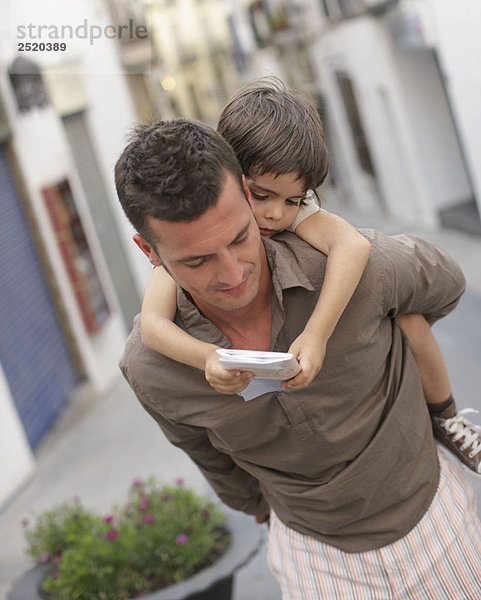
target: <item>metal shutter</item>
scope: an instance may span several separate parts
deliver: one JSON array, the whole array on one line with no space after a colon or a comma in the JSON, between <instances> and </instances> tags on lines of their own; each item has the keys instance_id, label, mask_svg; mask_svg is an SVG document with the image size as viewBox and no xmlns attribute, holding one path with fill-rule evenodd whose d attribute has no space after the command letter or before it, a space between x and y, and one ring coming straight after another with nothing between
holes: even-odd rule
<instances>
[{"instance_id":1,"label":"metal shutter","mask_svg":"<svg viewBox=\"0 0 481 600\"><path fill-rule=\"evenodd\" d=\"M12 179L4 149L0 146L0 197L2 218L0 224L0 359L29 442L33 449L54 421L65 404L78 379L51 299L28 227Z\"/></svg>"}]
</instances>

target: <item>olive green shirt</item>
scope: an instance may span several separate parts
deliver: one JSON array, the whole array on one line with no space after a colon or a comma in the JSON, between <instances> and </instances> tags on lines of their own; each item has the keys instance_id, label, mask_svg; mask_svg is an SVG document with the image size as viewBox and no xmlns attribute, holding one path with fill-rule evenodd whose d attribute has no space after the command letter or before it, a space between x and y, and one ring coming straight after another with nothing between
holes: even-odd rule
<instances>
[{"instance_id":1,"label":"olive green shirt","mask_svg":"<svg viewBox=\"0 0 481 600\"><path fill-rule=\"evenodd\" d=\"M203 372L162 356L142 345L138 316L121 361L122 372L144 407L158 423L169 440L189 454L225 504L249 514L258 514L271 506L281 520L290 527L348 552L366 551L392 543L408 533L422 517L436 492L439 476L439 467L429 417L411 350L394 317L401 313L422 313L430 323L448 314L456 305L466 285L460 268L444 250L411 235L388 236L370 229L362 232L372 242L371 254L363 276L330 339L321 371L305 390L270 392L246 403L239 395L225 395L215 392L206 381ZM292 341L301 333L314 308L322 286L327 258L295 235L286 232L264 242L273 283L271 350L287 351ZM229 348L229 340L199 312L183 291L179 290L176 323L194 337Z\"/></svg>"}]
</instances>

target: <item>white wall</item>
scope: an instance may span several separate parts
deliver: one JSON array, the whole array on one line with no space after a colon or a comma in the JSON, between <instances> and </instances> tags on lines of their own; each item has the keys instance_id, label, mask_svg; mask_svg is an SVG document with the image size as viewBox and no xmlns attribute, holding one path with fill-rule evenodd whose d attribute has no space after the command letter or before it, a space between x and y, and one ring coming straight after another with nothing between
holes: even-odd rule
<instances>
[{"instance_id":1,"label":"white wall","mask_svg":"<svg viewBox=\"0 0 481 600\"><path fill-rule=\"evenodd\" d=\"M28 479L35 467L33 456L11 395L6 378L0 364L0 456L1 460L0 493L0 507L6 502L14 491Z\"/></svg>"},{"instance_id":2,"label":"white wall","mask_svg":"<svg viewBox=\"0 0 481 600\"><path fill-rule=\"evenodd\" d=\"M342 101L335 78L335 70L344 71L352 79L364 129L373 161L379 193L377 207L384 205L392 215L434 226L439 221L438 209L464 202L473 194L468 175L481 191L481 113L479 109L481 97L481 79L472 75L478 71L481 54L481 37L479 31L481 11L477 19L470 1L472 25L455 15L465 10L443 0L435 8L413 2L400 4L418 12L426 43L434 43L441 58L448 92L468 162L468 173L434 56L429 48L421 48L405 50L396 47L388 27L388 22L383 19L364 17L343 21L334 25L323 22L312 55L318 70L320 84L327 98L332 136L336 142L335 157L340 164L345 190L360 208L368 210L375 208L376 189L360 168ZM464 35L469 37L468 47L464 42ZM478 35L469 34L477 27Z\"/></svg>"},{"instance_id":3,"label":"white wall","mask_svg":"<svg viewBox=\"0 0 481 600\"><path fill-rule=\"evenodd\" d=\"M82 79L88 98L87 118L92 142L96 148L101 172L107 185L107 191L114 210L117 225L121 234L139 295L143 295L144 288L151 272L148 262L144 260L131 239L134 232L122 210L115 191L113 169L116 161L126 144L127 136L137 118L118 53L118 41L103 36L91 45L85 39L66 39L67 52L40 52L24 56L33 60L47 73L51 69L56 72L60 67L65 70L67 84L69 74L74 70ZM16 0L11 7L11 35L14 30L15 23L45 25L71 25L75 27L87 20L88 25L103 27L112 24L112 20L103 2L92 0L80 0L76 2L65 2L61 0L49 0L39 3L33 3L28 0ZM9 51L11 55L16 45L11 41ZM4 62L8 60L4 50Z\"/></svg>"},{"instance_id":4,"label":"white wall","mask_svg":"<svg viewBox=\"0 0 481 600\"><path fill-rule=\"evenodd\" d=\"M131 270L136 279L137 290L141 298L152 271L151 265L132 240L133 228L124 214L116 193L114 181L114 167L116 162L126 145L128 136L138 118L133 105L118 54L112 40L98 40L97 51L85 57L85 81L90 103L87 117L92 141L98 151L100 167L105 179L117 222L130 262ZM91 13L96 22L107 23L112 22L102 3L95 0L73 3L83 7L79 10L79 14ZM64 0L58 0L62 5Z\"/></svg>"},{"instance_id":5,"label":"white wall","mask_svg":"<svg viewBox=\"0 0 481 600\"><path fill-rule=\"evenodd\" d=\"M343 162L342 169L346 176L347 192L360 208L367 210L379 209L383 206L393 214L427 222L434 221L422 173L414 158L413 150L415 141L410 134L408 115L402 102L401 92L392 55L392 47L385 31L376 20L369 18L357 18L327 29L317 41L313 54L320 76L320 81L328 102L328 108L339 145L336 149L336 157ZM355 150L353 138L335 77L335 71L343 71L352 79L361 119L376 173L376 182L361 170ZM379 196L376 192L376 183L379 190Z\"/></svg>"},{"instance_id":6,"label":"white wall","mask_svg":"<svg viewBox=\"0 0 481 600\"><path fill-rule=\"evenodd\" d=\"M411 127L411 134L416 141L415 147L417 154L417 159L422 167L430 202L435 210L453 206L469 200L472 194L459 144L437 65L432 51L428 49L396 53L395 60Z\"/></svg>"},{"instance_id":7,"label":"white wall","mask_svg":"<svg viewBox=\"0 0 481 600\"><path fill-rule=\"evenodd\" d=\"M479 75L481 59L481 2L477 0L464 0L460 3L449 0L426 0L432 12L437 35L438 53L456 123L460 134L471 181L478 205L481 214L481 79Z\"/></svg>"}]
</instances>

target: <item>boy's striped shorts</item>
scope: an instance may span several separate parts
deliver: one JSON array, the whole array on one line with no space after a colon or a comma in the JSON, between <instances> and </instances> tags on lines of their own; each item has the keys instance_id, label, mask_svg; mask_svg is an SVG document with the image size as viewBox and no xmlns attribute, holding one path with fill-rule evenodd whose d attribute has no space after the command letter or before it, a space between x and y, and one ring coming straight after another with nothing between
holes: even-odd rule
<instances>
[{"instance_id":1,"label":"boy's striped shorts","mask_svg":"<svg viewBox=\"0 0 481 600\"><path fill-rule=\"evenodd\" d=\"M459 466L440 454L441 469L439 487L429 508L419 523L403 538L383 548L359 553L347 553L313 538L295 531L284 525L271 510L268 549L269 567L282 588L282 600L481 600L481 525L476 513L475 496Z\"/></svg>"}]
</instances>

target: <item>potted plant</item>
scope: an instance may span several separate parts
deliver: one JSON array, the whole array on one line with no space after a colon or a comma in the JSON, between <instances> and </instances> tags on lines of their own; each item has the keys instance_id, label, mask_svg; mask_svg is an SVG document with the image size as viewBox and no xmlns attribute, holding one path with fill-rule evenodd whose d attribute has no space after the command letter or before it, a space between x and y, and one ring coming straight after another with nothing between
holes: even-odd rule
<instances>
[{"instance_id":1,"label":"potted plant","mask_svg":"<svg viewBox=\"0 0 481 600\"><path fill-rule=\"evenodd\" d=\"M259 529L251 519L233 514L226 518L215 506L185 487L180 479L175 486L158 486L151 477L148 481L134 480L128 494L128 501L105 516L86 510L78 500L61 505L40 515L33 526L24 522L29 554L39 565L17 581L8 596L9 600L33 600L43 598L50 600L129 600L140 597L149 600L231 600L233 575L260 548L261 538Z\"/></svg>"}]
</instances>

